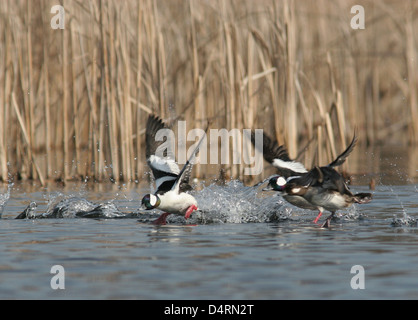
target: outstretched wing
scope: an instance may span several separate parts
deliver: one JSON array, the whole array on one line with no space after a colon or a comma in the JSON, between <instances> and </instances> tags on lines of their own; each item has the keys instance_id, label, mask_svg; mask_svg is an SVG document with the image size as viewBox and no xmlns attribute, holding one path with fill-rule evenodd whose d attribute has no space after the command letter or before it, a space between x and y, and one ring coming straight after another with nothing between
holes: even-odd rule
<instances>
[{"instance_id":1,"label":"outstretched wing","mask_svg":"<svg viewBox=\"0 0 418 320\"><path fill-rule=\"evenodd\" d=\"M189 182L190 173L191 173L193 165L193 161L197 154L200 146L206 137L206 133L208 129L209 125L205 128L205 132L203 136L201 137L199 142L180 172L173 186L172 185L172 190L178 189L178 192L183 192L191 189L191 188L188 182Z\"/></svg>"},{"instance_id":2,"label":"outstretched wing","mask_svg":"<svg viewBox=\"0 0 418 320\"><path fill-rule=\"evenodd\" d=\"M180 170L177 164L174 160L161 158L157 156L151 155L147 162L153 173L155 180L157 192L155 192L160 194L170 190L174 184L177 179Z\"/></svg>"},{"instance_id":3,"label":"outstretched wing","mask_svg":"<svg viewBox=\"0 0 418 320\"><path fill-rule=\"evenodd\" d=\"M168 145L174 143L174 141L165 141L157 140L158 131L166 129L169 130L165 123L158 116L150 114L148 118L146 126L146 133L145 131L146 136L145 141L146 139L146 157L148 160L151 155L156 155L158 149L164 142ZM166 157L174 160L175 158L172 148L168 148L167 151ZM167 136L167 140L171 137Z\"/></svg>"},{"instance_id":4,"label":"outstretched wing","mask_svg":"<svg viewBox=\"0 0 418 320\"><path fill-rule=\"evenodd\" d=\"M346 159L353 150L357 142L357 136L355 132L352 140L350 144L343 153L342 153L332 162L327 166L329 167L334 167L342 165L345 161Z\"/></svg>"},{"instance_id":5,"label":"outstretched wing","mask_svg":"<svg viewBox=\"0 0 418 320\"><path fill-rule=\"evenodd\" d=\"M322 167L317 167L317 166L312 169L306 174L296 179L292 179L291 182L303 187L307 188L311 186L314 187L320 187L327 190L332 190L337 191L341 194L347 194L351 193L348 188L345 182L343 177L334 169L328 166Z\"/></svg>"},{"instance_id":6,"label":"outstretched wing","mask_svg":"<svg viewBox=\"0 0 418 320\"><path fill-rule=\"evenodd\" d=\"M262 152L264 159L278 169L279 174L287 178L293 176L297 176L303 174L307 172L307 170L302 163L292 160L289 155L286 148L282 145L279 146L276 140L271 139L270 137L263 132L263 137L262 150L260 150L260 146L256 143L255 131L251 131L251 141L255 147L257 149Z\"/></svg>"},{"instance_id":7,"label":"outstretched wing","mask_svg":"<svg viewBox=\"0 0 418 320\"><path fill-rule=\"evenodd\" d=\"M171 190L177 179L180 172L180 170L174 158L174 155L168 151L166 156L163 157L156 154L158 147L162 145L163 141L157 141L156 138L158 131L162 129L168 129L161 119L154 115L150 115L147 122L146 129L146 153L147 163L152 170L156 185L157 193L162 193Z\"/></svg>"},{"instance_id":8,"label":"outstretched wing","mask_svg":"<svg viewBox=\"0 0 418 320\"><path fill-rule=\"evenodd\" d=\"M283 145L278 145L277 141L272 139L267 135L263 131L263 138L262 151L264 159L278 169L279 174L285 177L297 176L309 172L302 163L295 161L290 158L288 153L286 149ZM345 151L341 153L338 157L331 162L328 166L332 168L342 165L353 150L357 142L357 136L355 132L353 138L350 144ZM251 141L255 147L259 149L259 146L256 145L255 138L255 134L252 130L251 137Z\"/></svg>"}]
</instances>

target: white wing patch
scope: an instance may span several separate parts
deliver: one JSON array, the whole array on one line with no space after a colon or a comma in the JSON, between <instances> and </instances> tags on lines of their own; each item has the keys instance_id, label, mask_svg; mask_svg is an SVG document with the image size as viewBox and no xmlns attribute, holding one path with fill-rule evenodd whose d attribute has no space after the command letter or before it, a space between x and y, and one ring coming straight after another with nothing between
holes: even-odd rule
<instances>
[{"instance_id":1,"label":"white wing patch","mask_svg":"<svg viewBox=\"0 0 418 320\"><path fill-rule=\"evenodd\" d=\"M308 171L307 170L302 163L294 161L284 161L276 158L273 161L272 165L278 168L282 168L289 169L295 172L301 173L305 173Z\"/></svg>"},{"instance_id":2,"label":"white wing patch","mask_svg":"<svg viewBox=\"0 0 418 320\"><path fill-rule=\"evenodd\" d=\"M163 158L153 155L151 155L148 160L150 165L152 169L155 169L159 171L170 173L178 175L180 172L180 170L177 164L174 159L168 158Z\"/></svg>"}]
</instances>

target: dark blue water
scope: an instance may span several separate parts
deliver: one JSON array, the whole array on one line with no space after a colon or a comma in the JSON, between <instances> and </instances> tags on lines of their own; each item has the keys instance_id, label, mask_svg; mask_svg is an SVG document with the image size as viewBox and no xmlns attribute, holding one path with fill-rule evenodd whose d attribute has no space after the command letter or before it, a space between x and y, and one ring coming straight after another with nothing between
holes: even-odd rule
<instances>
[{"instance_id":1,"label":"dark blue water","mask_svg":"<svg viewBox=\"0 0 418 320\"><path fill-rule=\"evenodd\" d=\"M194 213L188 225L181 217L170 218L167 226L153 226L148 222L159 216L157 212L144 214L138 208L142 196L150 190L145 186L130 185L121 187L72 185L63 189L53 186L46 188L24 184L14 184L9 191L5 187L2 194L3 214L0 224L0 299L259 299L418 299L418 228L415 220L418 216L418 185L377 186L371 203L354 207L342 212L330 229L322 229L312 223L317 212L298 209L286 204L277 196L262 194L237 182L232 182L224 187L212 185L204 188L196 195L203 212ZM102 217L90 218L75 217L69 208L66 218L13 220L32 200L38 204L36 214L44 214L59 204L111 204ZM51 266L63 266L65 289L51 289ZM349 273L354 265L359 265L364 269L363 289L352 289L351 282L356 273ZM355 192L368 192L368 187L352 186ZM106 216L116 209L123 216L118 218Z\"/></svg>"}]
</instances>

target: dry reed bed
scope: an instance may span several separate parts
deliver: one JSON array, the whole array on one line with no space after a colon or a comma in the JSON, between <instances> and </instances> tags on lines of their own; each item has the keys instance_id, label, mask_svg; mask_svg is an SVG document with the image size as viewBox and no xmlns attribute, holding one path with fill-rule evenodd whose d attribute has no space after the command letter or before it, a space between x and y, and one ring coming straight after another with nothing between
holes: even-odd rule
<instances>
[{"instance_id":1,"label":"dry reed bed","mask_svg":"<svg viewBox=\"0 0 418 320\"><path fill-rule=\"evenodd\" d=\"M188 129L203 127L209 119L213 128L262 128L286 144L292 157L305 150L301 158L309 167L314 162L325 163L343 149L356 127L362 143L392 142L405 144L418 142L417 69L417 25L418 5L413 1L361 1L365 9L366 25L365 30L352 30L350 9L357 1L183 0L156 0L60 1L65 10L65 30L50 28L51 8L57 2L48 0L0 1L0 179L7 180L14 177L39 179L43 183L50 179L92 178L96 180L135 181L142 178L144 170L144 127L148 113L155 112L167 120L186 119ZM242 165L217 165L230 177L245 179ZM196 166L197 176L204 176L202 167ZM250 152L245 141L242 152Z\"/></svg>"}]
</instances>

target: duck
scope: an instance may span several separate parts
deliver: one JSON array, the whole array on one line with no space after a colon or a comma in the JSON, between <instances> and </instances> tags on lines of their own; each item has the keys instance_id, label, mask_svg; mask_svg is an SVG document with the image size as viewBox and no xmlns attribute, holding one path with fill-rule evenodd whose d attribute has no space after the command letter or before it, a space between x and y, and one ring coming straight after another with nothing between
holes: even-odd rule
<instances>
[{"instance_id":1,"label":"duck","mask_svg":"<svg viewBox=\"0 0 418 320\"><path fill-rule=\"evenodd\" d=\"M181 170L174 158L174 155L169 152L163 157L156 152L159 146L163 143L156 140L157 132L162 129L169 129L159 116L151 114L148 118L146 126L145 138L146 142L146 159L147 163L150 168L155 179L156 188L156 192L152 194L147 194L141 199L142 207L148 210L157 209L165 211L152 223L156 225L165 225L167 216L171 214L183 215L186 220L190 218L191 214L198 209L198 203L194 196L189 193L192 189L189 182L192 166L192 160L195 156L204 137L202 137L197 146Z\"/></svg>"},{"instance_id":2,"label":"duck","mask_svg":"<svg viewBox=\"0 0 418 320\"><path fill-rule=\"evenodd\" d=\"M350 206L354 203L362 204L370 202L372 198L372 193L361 193L353 194L350 190L341 174L337 172L334 168L343 164L356 145L357 141L357 137L355 133L351 142L344 152L339 155L330 163L326 166L315 166L309 170L301 163L291 159L284 145L280 145L263 132L263 156L266 161L270 163L278 170L279 176L274 176L270 178L267 186L263 191L268 191L272 190L280 192L284 199L291 204L303 209L318 210L319 212L313 222L317 223L325 210L332 212L320 227L329 228L331 220L335 215L336 211ZM254 133L251 140L255 146Z\"/></svg>"}]
</instances>

